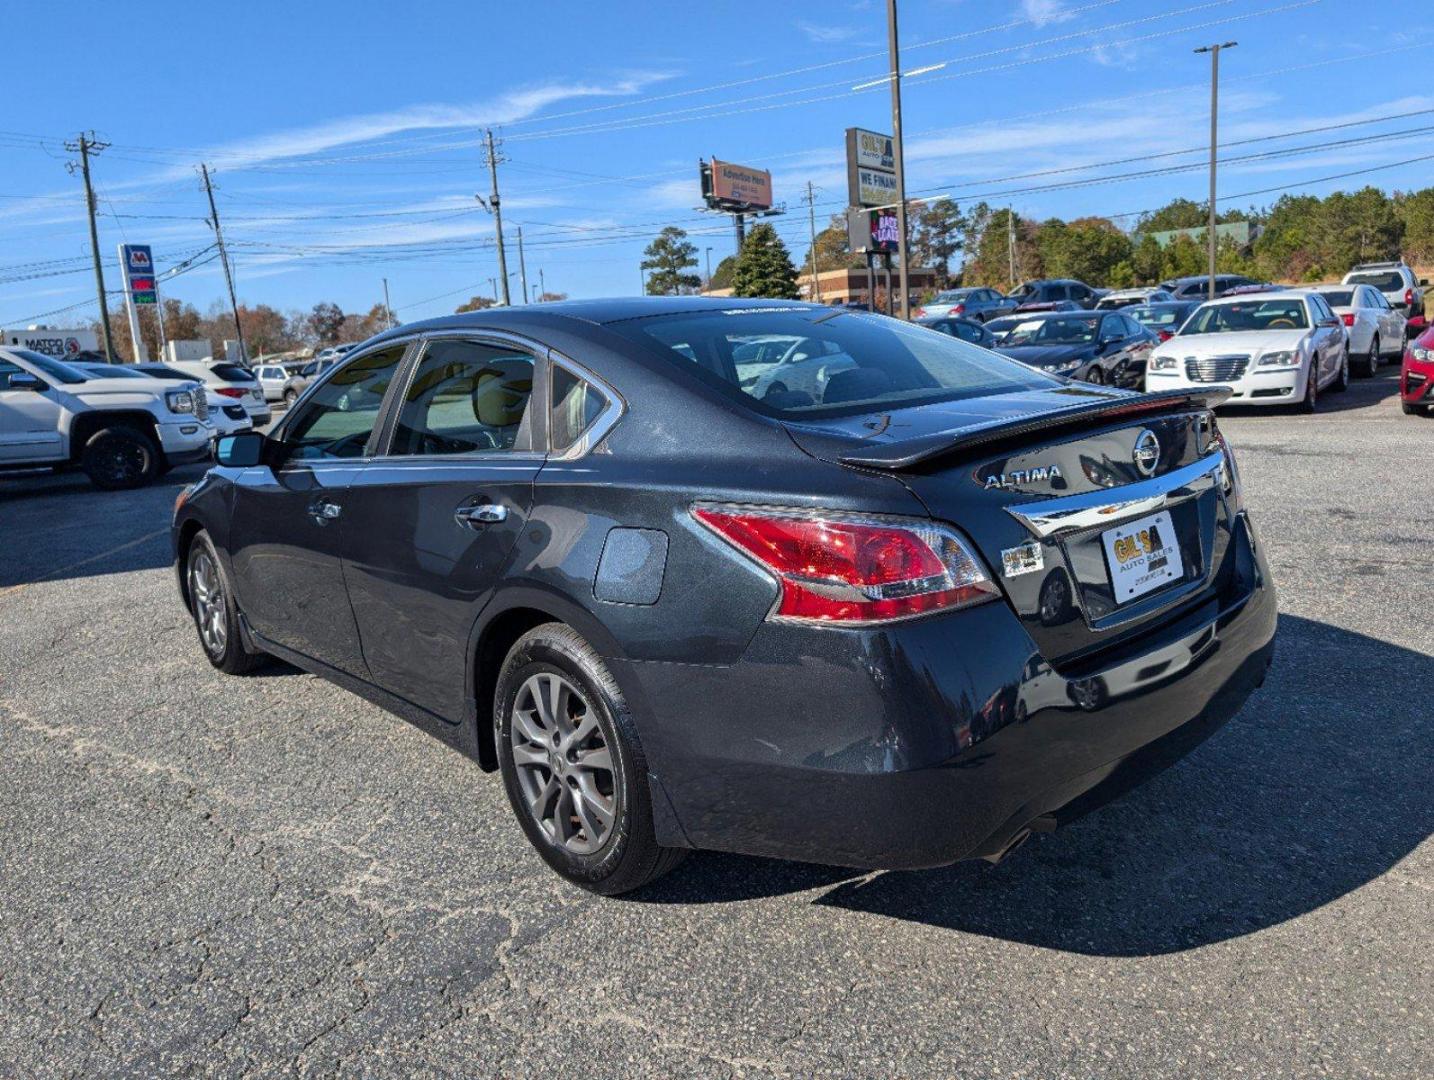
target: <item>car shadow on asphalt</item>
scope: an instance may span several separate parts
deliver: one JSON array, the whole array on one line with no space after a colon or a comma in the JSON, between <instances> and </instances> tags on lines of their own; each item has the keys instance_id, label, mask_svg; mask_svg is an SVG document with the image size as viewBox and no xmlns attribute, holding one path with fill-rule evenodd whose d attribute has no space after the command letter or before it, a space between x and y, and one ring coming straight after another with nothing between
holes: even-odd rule
<instances>
[{"instance_id":1,"label":"car shadow on asphalt","mask_svg":"<svg viewBox=\"0 0 1434 1080\"><path fill-rule=\"evenodd\" d=\"M1400 366L1396 363L1392 367L1386 364L1374 378L1363 378L1352 375L1348 389L1341 393L1326 388L1318 397L1317 414L1330 414L1377 407L1399 396ZM1218 415L1245 417L1290 417L1298 414L1294 404L1264 406L1241 405L1222 409Z\"/></svg>"},{"instance_id":2,"label":"car shadow on asphalt","mask_svg":"<svg viewBox=\"0 0 1434 1080\"><path fill-rule=\"evenodd\" d=\"M995 867L972 861L934 870L873 873L716 854L698 854L676 872L633 897L643 903L729 902L821 889L814 904L1058 950L1105 956L1147 956L1182 951L1261 931L1321 908L1386 874L1434 831L1434 791L1429 772L1434 749L1426 689L1434 683L1434 657L1309 619L1281 617L1275 667L1238 717L1180 763L1127 796L1050 835L1039 836Z\"/></svg>"}]
</instances>

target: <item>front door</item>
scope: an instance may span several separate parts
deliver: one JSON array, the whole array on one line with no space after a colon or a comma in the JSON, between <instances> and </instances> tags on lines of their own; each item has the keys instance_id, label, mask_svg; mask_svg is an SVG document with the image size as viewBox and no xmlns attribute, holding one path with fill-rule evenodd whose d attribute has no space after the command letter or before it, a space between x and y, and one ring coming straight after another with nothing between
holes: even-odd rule
<instances>
[{"instance_id":1,"label":"front door","mask_svg":"<svg viewBox=\"0 0 1434 1080\"><path fill-rule=\"evenodd\" d=\"M366 661L375 684L453 723L463 719L473 692L467 648L480 611L491 596L528 517L535 478L543 463L544 430L533 386L542 379L540 358L522 347L472 337L445 337L427 341L396 412L388 452L359 470L347 495L343 566Z\"/></svg>"},{"instance_id":2,"label":"front door","mask_svg":"<svg viewBox=\"0 0 1434 1080\"><path fill-rule=\"evenodd\" d=\"M60 429L62 409L55 399L58 392L41 377L41 389L10 389L10 378L16 375L40 377L10 361L0 358L0 461L23 462L55 461L63 458L64 448Z\"/></svg>"},{"instance_id":3,"label":"front door","mask_svg":"<svg viewBox=\"0 0 1434 1080\"><path fill-rule=\"evenodd\" d=\"M351 484L367 456L387 390L399 368L407 347L401 343L361 355L328 378L277 431L271 461L242 471L237 478L229 545L239 605L254 629L266 639L347 673L367 677L342 571L341 552L344 535L351 527L347 499Z\"/></svg>"}]
</instances>

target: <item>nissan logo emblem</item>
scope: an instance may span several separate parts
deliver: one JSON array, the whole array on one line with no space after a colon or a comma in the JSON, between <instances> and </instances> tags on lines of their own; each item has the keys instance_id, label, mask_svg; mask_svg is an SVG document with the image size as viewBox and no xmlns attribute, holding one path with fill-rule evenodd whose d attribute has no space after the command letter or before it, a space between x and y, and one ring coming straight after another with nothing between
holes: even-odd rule
<instances>
[{"instance_id":1,"label":"nissan logo emblem","mask_svg":"<svg viewBox=\"0 0 1434 1080\"><path fill-rule=\"evenodd\" d=\"M1133 461L1138 471L1144 476L1153 476L1157 470L1160 454L1160 446L1158 438L1153 431L1146 429L1140 433L1135 442L1133 450Z\"/></svg>"}]
</instances>

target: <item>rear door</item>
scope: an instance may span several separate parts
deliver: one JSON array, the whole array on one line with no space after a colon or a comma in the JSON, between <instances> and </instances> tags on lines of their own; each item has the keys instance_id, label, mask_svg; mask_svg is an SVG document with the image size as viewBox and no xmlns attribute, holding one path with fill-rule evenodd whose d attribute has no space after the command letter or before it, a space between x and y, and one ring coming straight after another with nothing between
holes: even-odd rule
<instances>
[{"instance_id":1,"label":"rear door","mask_svg":"<svg viewBox=\"0 0 1434 1080\"><path fill-rule=\"evenodd\" d=\"M469 334L427 339L405 379L384 438L385 452L357 471L345 496L344 573L367 665L375 684L452 723L468 714L473 691L467 656L471 633L529 516L534 479L545 460L544 348L500 334Z\"/></svg>"},{"instance_id":2,"label":"rear door","mask_svg":"<svg viewBox=\"0 0 1434 1080\"><path fill-rule=\"evenodd\" d=\"M408 346L395 344L363 354L335 372L287 417L275 434L274 456L268 463L243 470L236 476L229 548L240 606L255 630L271 641L353 675L367 677L354 619L345 588L341 559L343 540L353 514L348 502L350 486L371 452L386 394L399 369Z\"/></svg>"}]
</instances>

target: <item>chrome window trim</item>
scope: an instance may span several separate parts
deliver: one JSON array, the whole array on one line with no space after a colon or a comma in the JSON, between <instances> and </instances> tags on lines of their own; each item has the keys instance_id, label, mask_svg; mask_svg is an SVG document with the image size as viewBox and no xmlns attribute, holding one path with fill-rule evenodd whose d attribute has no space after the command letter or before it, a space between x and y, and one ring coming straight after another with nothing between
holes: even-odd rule
<instances>
[{"instance_id":1,"label":"chrome window trim","mask_svg":"<svg viewBox=\"0 0 1434 1080\"><path fill-rule=\"evenodd\" d=\"M1004 509L1040 539L1062 538L1094 529L1103 529L1160 511L1176 503L1184 501L1218 484L1224 465L1224 451L1218 450L1200 459L1166 474L1118 488L1087 492L1062 498L1009 506Z\"/></svg>"},{"instance_id":2,"label":"chrome window trim","mask_svg":"<svg viewBox=\"0 0 1434 1080\"><path fill-rule=\"evenodd\" d=\"M551 348L548 352L550 364L561 367L575 377L590 384L606 398L607 405L570 446L560 452L553 452L549 457L555 461L572 461L584 457L607 436L626 411L626 403L612 386L589 369ZM552 397L552 382L549 378L547 410L550 418L555 403ZM551 447L551 422L547 425L549 446Z\"/></svg>"}]
</instances>

